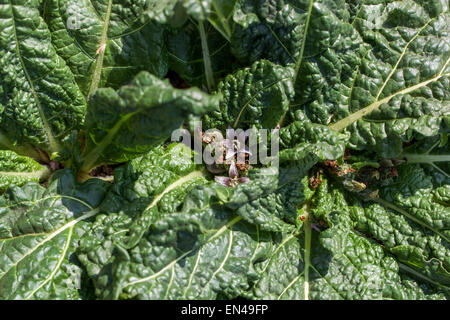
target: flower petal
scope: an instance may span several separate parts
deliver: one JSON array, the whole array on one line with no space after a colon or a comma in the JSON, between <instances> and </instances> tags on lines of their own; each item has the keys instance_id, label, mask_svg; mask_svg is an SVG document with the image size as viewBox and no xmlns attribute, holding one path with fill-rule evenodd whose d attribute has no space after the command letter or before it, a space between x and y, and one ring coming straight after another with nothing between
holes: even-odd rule
<instances>
[{"instance_id":1,"label":"flower petal","mask_svg":"<svg viewBox=\"0 0 450 320\"><path fill-rule=\"evenodd\" d=\"M229 176L232 180L233 179L237 177L239 177L239 175L238 170L234 161L232 161L229 169Z\"/></svg>"},{"instance_id":2,"label":"flower petal","mask_svg":"<svg viewBox=\"0 0 450 320\"><path fill-rule=\"evenodd\" d=\"M239 178L238 179L239 183L241 184L245 184L249 182L250 182L250 178L246 177L241 177Z\"/></svg>"},{"instance_id":3,"label":"flower petal","mask_svg":"<svg viewBox=\"0 0 450 320\"><path fill-rule=\"evenodd\" d=\"M222 185L229 187L231 184L231 179L228 177L220 176L216 176L215 179L216 182Z\"/></svg>"}]
</instances>

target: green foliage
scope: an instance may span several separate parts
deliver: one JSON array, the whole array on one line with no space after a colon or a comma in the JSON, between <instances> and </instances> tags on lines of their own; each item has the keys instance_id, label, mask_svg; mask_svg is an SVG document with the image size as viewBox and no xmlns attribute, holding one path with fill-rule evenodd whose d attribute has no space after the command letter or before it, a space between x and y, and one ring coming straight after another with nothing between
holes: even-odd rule
<instances>
[{"instance_id":1,"label":"green foliage","mask_svg":"<svg viewBox=\"0 0 450 320\"><path fill-rule=\"evenodd\" d=\"M34 181L38 182L44 180L49 177L50 173L49 169L41 165L32 159L27 157L20 156L11 151L0 151L0 191L4 191L8 186L13 184L19 186L23 185L27 182Z\"/></svg>"},{"instance_id":2,"label":"green foliage","mask_svg":"<svg viewBox=\"0 0 450 320\"><path fill-rule=\"evenodd\" d=\"M210 96L197 89L179 90L172 87L167 80L163 81L146 72L142 72L129 84L124 86L116 92L110 88L98 89L90 98L85 123L87 139L83 155L84 163L82 170L89 171L100 164L124 162L146 153L153 147L163 143L170 137L173 131L180 128L185 120L191 115L200 116L207 112L217 108L219 96Z\"/></svg>"},{"instance_id":3,"label":"green foliage","mask_svg":"<svg viewBox=\"0 0 450 320\"><path fill-rule=\"evenodd\" d=\"M448 139L450 124L450 16L446 0L129 0L0 0L0 299L440 299L450 298L450 157ZM203 129L267 129L271 143L279 137L278 167L271 167L269 163L234 164L233 141L223 142L224 157L217 167L193 163L195 153L182 143L170 143L173 130L193 127L195 120L202 120ZM214 181L220 170L227 172L242 181L231 188ZM241 145L238 151L250 158L250 152ZM203 144L218 143L203 136ZM253 154L268 148L261 146Z\"/></svg>"}]
</instances>

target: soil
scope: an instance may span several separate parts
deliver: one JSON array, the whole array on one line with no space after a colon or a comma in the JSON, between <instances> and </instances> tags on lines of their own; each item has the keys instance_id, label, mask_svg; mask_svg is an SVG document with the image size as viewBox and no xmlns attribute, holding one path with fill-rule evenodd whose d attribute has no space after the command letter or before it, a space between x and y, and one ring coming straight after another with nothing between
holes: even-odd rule
<instances>
[{"instance_id":1,"label":"soil","mask_svg":"<svg viewBox=\"0 0 450 320\"><path fill-rule=\"evenodd\" d=\"M120 165L102 165L92 170L89 174L90 176L95 177L104 177L113 176L114 174L114 169Z\"/></svg>"}]
</instances>

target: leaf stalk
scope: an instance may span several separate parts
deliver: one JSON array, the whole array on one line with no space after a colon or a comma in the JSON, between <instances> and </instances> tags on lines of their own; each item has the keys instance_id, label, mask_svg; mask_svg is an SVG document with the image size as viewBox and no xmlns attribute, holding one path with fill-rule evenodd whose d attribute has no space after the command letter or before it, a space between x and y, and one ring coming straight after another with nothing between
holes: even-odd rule
<instances>
[{"instance_id":1,"label":"leaf stalk","mask_svg":"<svg viewBox=\"0 0 450 320\"><path fill-rule=\"evenodd\" d=\"M205 74L207 83L208 91L212 92L215 87L215 83L212 68L207 38L203 21L199 21L198 24L198 28L200 33L202 49L205 72Z\"/></svg>"}]
</instances>

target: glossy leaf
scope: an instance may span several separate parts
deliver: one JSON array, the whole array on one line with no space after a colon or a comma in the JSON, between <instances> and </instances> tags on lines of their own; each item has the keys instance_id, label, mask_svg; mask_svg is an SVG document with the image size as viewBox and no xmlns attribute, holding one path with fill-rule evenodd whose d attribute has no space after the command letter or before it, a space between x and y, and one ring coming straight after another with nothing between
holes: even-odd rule
<instances>
[{"instance_id":1,"label":"glossy leaf","mask_svg":"<svg viewBox=\"0 0 450 320\"><path fill-rule=\"evenodd\" d=\"M217 108L219 97L206 94L195 88L184 90L174 89L167 80L163 81L146 72L142 72L134 79L132 83L121 88L117 92L110 88L98 89L90 100L86 120L87 141L83 156L85 162L81 170L88 172L96 166L106 163L120 163L137 157L148 152L151 148L159 145L169 138L174 130L179 129L184 122L192 115L200 116L207 112Z\"/></svg>"},{"instance_id":2,"label":"glossy leaf","mask_svg":"<svg viewBox=\"0 0 450 320\"><path fill-rule=\"evenodd\" d=\"M219 85L217 91L223 95L223 99L220 104L220 109L213 113L208 114L205 118L207 128L214 128L225 130L230 127L236 129L240 128L245 130L253 127L267 129L271 130L276 127L288 109L290 101L294 94L291 79L293 71L289 68L284 68L276 65L268 61L258 61L250 67L237 71L235 74L227 76Z\"/></svg>"},{"instance_id":3,"label":"glossy leaf","mask_svg":"<svg viewBox=\"0 0 450 320\"><path fill-rule=\"evenodd\" d=\"M97 206L103 199L105 192L109 187L107 183L91 180L82 185L77 184L73 175L69 171L59 172L59 176L46 190L36 182L31 182L22 187L12 187L0 199L1 206L0 217L0 299L76 299L80 298L83 271L73 258L74 250L80 238L84 232L83 223L98 212Z\"/></svg>"},{"instance_id":4,"label":"glossy leaf","mask_svg":"<svg viewBox=\"0 0 450 320\"><path fill-rule=\"evenodd\" d=\"M20 186L28 182L34 181L37 182L44 180L50 176L50 169L41 165L33 160L27 157L20 156L11 151L0 151L0 192L5 191L9 185L13 185Z\"/></svg>"},{"instance_id":5,"label":"glossy leaf","mask_svg":"<svg viewBox=\"0 0 450 320\"><path fill-rule=\"evenodd\" d=\"M367 202L367 197L361 196L349 195L334 186L326 184L321 185L320 193L323 198L317 202L317 207L313 214L323 218L327 216L329 212L337 211L349 216L355 223L355 229L363 233L366 237L374 239L383 246L385 250L394 255L405 271L415 278L448 290L450 278L449 267L449 216L446 204L437 202L435 194L445 197L447 186L434 186L431 177L425 177L423 170L416 165L404 165L399 168L398 177L390 184L378 189L379 196L374 198Z\"/></svg>"},{"instance_id":6,"label":"glossy leaf","mask_svg":"<svg viewBox=\"0 0 450 320\"><path fill-rule=\"evenodd\" d=\"M344 154L347 141L347 136L337 133L325 126L312 123L305 121L296 121L286 127L280 129L280 147L281 151L279 155L282 162L291 161L300 161L311 155L315 156L319 160L323 161L328 160L334 160L343 156Z\"/></svg>"},{"instance_id":7,"label":"glossy leaf","mask_svg":"<svg viewBox=\"0 0 450 320\"><path fill-rule=\"evenodd\" d=\"M274 241L273 249L268 260L258 264L256 267L261 277L255 284L250 297L254 299L291 300L394 300L445 299L445 292L434 292L428 287L419 285L407 276L400 273L400 268L394 259L384 252L380 246L346 228L336 226L319 234L315 230L304 231L299 235L286 234L277 237Z\"/></svg>"},{"instance_id":8,"label":"glossy leaf","mask_svg":"<svg viewBox=\"0 0 450 320\"><path fill-rule=\"evenodd\" d=\"M63 0L65 1L51 0L46 2L46 20L52 33L52 41L58 53L67 63L75 77L78 84L85 95L92 94L98 87L112 87L116 89L129 81L138 73L144 70L150 72L159 77L163 77L167 73L168 59L164 43L164 37L165 27L143 16L147 6L145 1L138 0L128 1L100 0Z\"/></svg>"},{"instance_id":9,"label":"glossy leaf","mask_svg":"<svg viewBox=\"0 0 450 320\"><path fill-rule=\"evenodd\" d=\"M260 59L266 59L282 65L292 66L294 70L295 99L290 106L287 118L288 123L308 117L313 122L328 125L335 131L348 130L351 134L349 147L375 151L384 157L394 157L402 152L402 143L439 134L441 126L448 117L448 82L450 46L448 33L449 9L442 1L376 1L364 2L320 0L293 1L289 0L240 0L235 8L234 19L239 26L233 35L232 49L237 58L244 63L251 63Z\"/></svg>"},{"instance_id":10,"label":"glossy leaf","mask_svg":"<svg viewBox=\"0 0 450 320\"><path fill-rule=\"evenodd\" d=\"M0 148L13 150L22 155L26 155L37 159L41 157L35 148L39 147L49 154L60 150L62 140L74 129L80 128L84 115L86 103L79 89L69 68L52 45L52 34L39 14L39 1L12 0L0 2L0 137Z\"/></svg>"}]
</instances>

